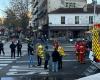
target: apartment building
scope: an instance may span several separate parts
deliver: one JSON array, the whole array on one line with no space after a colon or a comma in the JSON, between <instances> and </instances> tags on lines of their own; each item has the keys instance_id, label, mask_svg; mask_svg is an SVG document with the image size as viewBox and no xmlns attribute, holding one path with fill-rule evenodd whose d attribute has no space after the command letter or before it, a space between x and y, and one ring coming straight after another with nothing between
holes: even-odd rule
<instances>
[{"instance_id":1,"label":"apartment building","mask_svg":"<svg viewBox=\"0 0 100 80\"><path fill-rule=\"evenodd\" d=\"M32 16L33 14L32 22L34 26L35 31L36 30L41 30L41 31L44 35L48 33L48 27L49 29L48 24L48 19L49 21L48 17L48 13L49 13L60 8L82 8L87 4L87 0L33 0L33 7Z\"/></svg>"}]
</instances>

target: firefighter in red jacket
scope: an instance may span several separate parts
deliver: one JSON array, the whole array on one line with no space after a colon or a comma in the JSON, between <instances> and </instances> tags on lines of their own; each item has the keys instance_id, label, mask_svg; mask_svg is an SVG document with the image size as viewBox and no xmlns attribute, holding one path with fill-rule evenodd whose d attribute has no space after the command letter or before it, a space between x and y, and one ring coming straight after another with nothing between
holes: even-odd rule
<instances>
[{"instance_id":1,"label":"firefighter in red jacket","mask_svg":"<svg viewBox=\"0 0 100 80\"><path fill-rule=\"evenodd\" d=\"M85 56L86 48L83 41L81 43L80 41L79 52L79 59L80 63L85 63Z\"/></svg>"},{"instance_id":2,"label":"firefighter in red jacket","mask_svg":"<svg viewBox=\"0 0 100 80\"><path fill-rule=\"evenodd\" d=\"M80 41L77 41L75 44L75 50L76 58L79 62L79 47Z\"/></svg>"}]
</instances>

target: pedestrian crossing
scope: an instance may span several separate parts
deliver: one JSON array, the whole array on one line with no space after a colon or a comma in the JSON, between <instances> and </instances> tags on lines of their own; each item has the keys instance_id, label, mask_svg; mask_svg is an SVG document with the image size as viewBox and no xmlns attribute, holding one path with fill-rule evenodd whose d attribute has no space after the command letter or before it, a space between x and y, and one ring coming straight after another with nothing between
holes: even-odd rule
<instances>
[{"instance_id":1,"label":"pedestrian crossing","mask_svg":"<svg viewBox=\"0 0 100 80\"><path fill-rule=\"evenodd\" d=\"M17 59L11 59L11 57L9 56L0 56L0 70L12 63L12 62L16 60Z\"/></svg>"},{"instance_id":2,"label":"pedestrian crossing","mask_svg":"<svg viewBox=\"0 0 100 80\"><path fill-rule=\"evenodd\" d=\"M45 75L49 74L49 70L44 70L43 64L41 67L36 66L32 67L28 67L28 65L21 65L23 66L20 65L18 66L12 66L10 70L9 68L9 71L5 74L8 76L17 76L30 75L36 74Z\"/></svg>"},{"instance_id":3,"label":"pedestrian crossing","mask_svg":"<svg viewBox=\"0 0 100 80\"><path fill-rule=\"evenodd\" d=\"M5 55L1 54L0 57L0 71L5 69L5 67L6 67L10 64L17 60L18 59L22 57L19 57L11 58L11 52L9 47L11 43L12 42L8 42L4 45L4 49ZM27 44L23 44L22 51L22 56L26 55L27 53ZM16 55L17 57L17 52Z\"/></svg>"}]
</instances>

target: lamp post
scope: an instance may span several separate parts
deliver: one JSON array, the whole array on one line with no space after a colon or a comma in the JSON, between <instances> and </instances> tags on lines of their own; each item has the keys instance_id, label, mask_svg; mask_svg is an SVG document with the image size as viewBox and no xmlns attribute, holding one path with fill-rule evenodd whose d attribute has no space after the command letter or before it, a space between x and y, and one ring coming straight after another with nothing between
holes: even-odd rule
<instances>
[{"instance_id":1,"label":"lamp post","mask_svg":"<svg viewBox=\"0 0 100 80\"><path fill-rule=\"evenodd\" d=\"M94 8L94 13L93 20L94 18L93 25L95 25L95 23L96 11L97 0L92 0L92 1Z\"/></svg>"}]
</instances>

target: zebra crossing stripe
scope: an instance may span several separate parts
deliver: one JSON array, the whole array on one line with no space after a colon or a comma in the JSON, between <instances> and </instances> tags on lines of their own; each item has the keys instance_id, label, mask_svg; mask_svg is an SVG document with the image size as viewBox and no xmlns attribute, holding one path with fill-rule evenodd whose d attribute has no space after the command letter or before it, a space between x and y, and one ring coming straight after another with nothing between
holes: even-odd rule
<instances>
[{"instance_id":1,"label":"zebra crossing stripe","mask_svg":"<svg viewBox=\"0 0 100 80\"><path fill-rule=\"evenodd\" d=\"M0 64L7 63L9 63L7 64L14 62L12 61L0 61Z\"/></svg>"},{"instance_id":2,"label":"zebra crossing stripe","mask_svg":"<svg viewBox=\"0 0 100 80\"><path fill-rule=\"evenodd\" d=\"M0 64L0 67L3 67L9 65L7 64Z\"/></svg>"},{"instance_id":3,"label":"zebra crossing stripe","mask_svg":"<svg viewBox=\"0 0 100 80\"><path fill-rule=\"evenodd\" d=\"M29 67L25 65L26 66L12 66L12 69L33 69L31 70L35 69L36 70L41 69L42 70L43 69L44 71L44 68L39 67L41 68L35 67L33 67L29 68Z\"/></svg>"},{"instance_id":4,"label":"zebra crossing stripe","mask_svg":"<svg viewBox=\"0 0 100 80\"><path fill-rule=\"evenodd\" d=\"M49 72L41 72L38 74L49 74Z\"/></svg>"},{"instance_id":5,"label":"zebra crossing stripe","mask_svg":"<svg viewBox=\"0 0 100 80\"><path fill-rule=\"evenodd\" d=\"M11 59L0 59L0 61L13 61L17 59L13 59L9 58Z\"/></svg>"},{"instance_id":6,"label":"zebra crossing stripe","mask_svg":"<svg viewBox=\"0 0 100 80\"><path fill-rule=\"evenodd\" d=\"M2 68L3 67L0 67L0 71Z\"/></svg>"},{"instance_id":7,"label":"zebra crossing stripe","mask_svg":"<svg viewBox=\"0 0 100 80\"><path fill-rule=\"evenodd\" d=\"M45 70L37 69L9 69L10 72L14 71L12 72L16 71L14 72L21 72L34 71L38 71L36 72L40 71L38 72L43 71Z\"/></svg>"},{"instance_id":8,"label":"zebra crossing stripe","mask_svg":"<svg viewBox=\"0 0 100 80\"><path fill-rule=\"evenodd\" d=\"M10 76L13 75L11 76L16 76L23 75L21 76L26 75L31 75L36 73L37 72L33 72L21 73L13 72L10 72L6 73L6 75Z\"/></svg>"}]
</instances>

